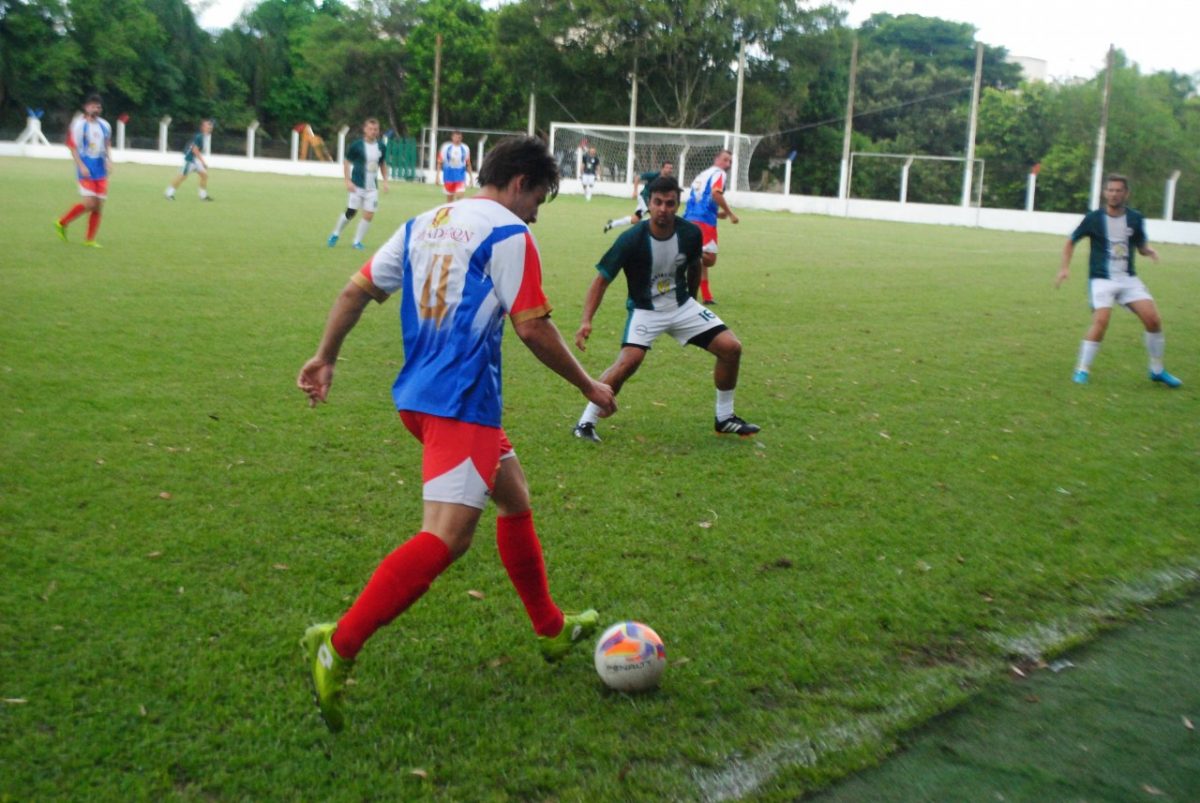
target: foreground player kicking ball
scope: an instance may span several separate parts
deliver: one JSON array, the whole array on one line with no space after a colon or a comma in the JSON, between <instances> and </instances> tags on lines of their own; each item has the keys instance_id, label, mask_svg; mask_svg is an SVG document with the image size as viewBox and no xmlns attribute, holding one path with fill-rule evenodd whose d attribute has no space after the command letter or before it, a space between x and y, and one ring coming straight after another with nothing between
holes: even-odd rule
<instances>
[{"instance_id":1,"label":"foreground player kicking ball","mask_svg":"<svg viewBox=\"0 0 1200 803\"><path fill-rule=\"evenodd\" d=\"M401 317L405 362L392 391L403 424L423 445L424 510L421 531L385 558L353 605L337 623L310 626L301 642L308 657L318 706L328 727L335 732L343 728L342 699L350 669L365 640L417 601L438 575L467 550L488 497L497 503L497 543L501 560L526 609L546 661L557 661L595 630L599 620L595 610L565 616L550 596L541 547L533 524L528 486L520 464L501 426L501 339L506 315L521 341L547 366L573 385L606 416L616 410L612 388L587 375L548 316L551 308L542 290L540 257L527 225L536 221L539 204L557 192L559 178L556 162L539 139L528 137L503 141L488 154L479 175L483 188L475 197L431 210L404 224L346 285L330 313L318 351L301 369L297 382L314 406L327 398L339 349L371 298L381 302L402 288Z\"/></svg>"},{"instance_id":2,"label":"foreground player kicking ball","mask_svg":"<svg viewBox=\"0 0 1200 803\"><path fill-rule=\"evenodd\" d=\"M675 215L680 203L680 188L674 176L660 176L648 185L649 218L620 236L596 265L599 273L588 290L575 344L582 351L592 331L592 321L609 285L623 268L628 286L628 316L622 346L616 361L600 377L616 393L637 370L658 334L669 334L682 345L692 344L715 354L714 382L717 389L715 427L717 434L754 435L761 428L734 415L734 395L738 377L742 347L740 341L715 314L694 300L700 281L702 237L699 227ZM606 411L590 402L574 430L575 437L599 443L594 424Z\"/></svg>"}]
</instances>

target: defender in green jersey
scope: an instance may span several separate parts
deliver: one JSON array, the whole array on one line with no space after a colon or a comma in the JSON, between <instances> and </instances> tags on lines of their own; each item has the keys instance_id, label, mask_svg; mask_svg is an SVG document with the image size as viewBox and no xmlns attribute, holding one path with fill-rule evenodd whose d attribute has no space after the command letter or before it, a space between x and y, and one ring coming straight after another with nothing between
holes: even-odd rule
<instances>
[{"instance_id":1,"label":"defender in green jersey","mask_svg":"<svg viewBox=\"0 0 1200 803\"><path fill-rule=\"evenodd\" d=\"M388 192L386 154L383 144L379 139L380 127L378 119L368 117L363 126L363 138L356 140L347 148L343 162L345 186L348 193L347 208L338 218L331 234L327 240L327 247L334 247L338 242L341 232L361 208L364 218L359 222L352 247L357 250L364 250L363 240L377 209L379 187Z\"/></svg>"},{"instance_id":2,"label":"defender in green jersey","mask_svg":"<svg viewBox=\"0 0 1200 803\"><path fill-rule=\"evenodd\" d=\"M633 196L638 202L634 213L628 216L612 219L606 222L602 232L606 233L614 228L626 225L633 225L639 223L648 210L650 197L649 186L661 176L666 177L673 176L674 164L670 161L663 161L659 171L646 172L639 174L638 181L634 183L634 192ZM641 182L641 189L639 194L638 187L638 182Z\"/></svg>"},{"instance_id":3,"label":"defender in green jersey","mask_svg":"<svg viewBox=\"0 0 1200 803\"><path fill-rule=\"evenodd\" d=\"M693 345L707 350L717 357L713 375L716 392L715 430L719 434L754 435L761 428L734 415L734 397L743 345L717 315L694 300L699 287L702 252L702 233L696 225L676 215L680 205L680 186L673 176L659 176L647 186L649 218L618 237L597 265L598 273L585 298L581 324L575 335L575 344L582 352L592 331L592 321L609 285L623 269L628 287L627 309L629 313L618 358L602 375L601 381L611 386L615 394L638 369L655 339L661 334L671 335L682 345ZM577 438L597 442L601 441L594 428L603 411L589 402L573 432Z\"/></svg>"}]
</instances>

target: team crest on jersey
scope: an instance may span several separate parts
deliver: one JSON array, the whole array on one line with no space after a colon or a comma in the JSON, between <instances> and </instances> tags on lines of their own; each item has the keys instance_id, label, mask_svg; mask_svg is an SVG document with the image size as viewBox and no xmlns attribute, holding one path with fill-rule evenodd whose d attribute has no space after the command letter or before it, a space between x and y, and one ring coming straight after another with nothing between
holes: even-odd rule
<instances>
[{"instance_id":1,"label":"team crest on jersey","mask_svg":"<svg viewBox=\"0 0 1200 803\"><path fill-rule=\"evenodd\" d=\"M449 207L441 207L435 214L431 223L431 228L437 228L443 225L448 219L451 211Z\"/></svg>"}]
</instances>

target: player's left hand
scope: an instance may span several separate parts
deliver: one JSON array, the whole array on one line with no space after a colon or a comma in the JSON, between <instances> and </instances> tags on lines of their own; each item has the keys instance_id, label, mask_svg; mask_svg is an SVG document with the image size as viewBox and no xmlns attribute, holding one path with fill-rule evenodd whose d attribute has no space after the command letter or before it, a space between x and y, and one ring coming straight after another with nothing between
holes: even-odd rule
<instances>
[{"instance_id":1,"label":"player's left hand","mask_svg":"<svg viewBox=\"0 0 1200 803\"><path fill-rule=\"evenodd\" d=\"M1057 275L1054 286L1056 290L1069 278L1069 268L1063 267Z\"/></svg>"},{"instance_id":2,"label":"player's left hand","mask_svg":"<svg viewBox=\"0 0 1200 803\"><path fill-rule=\"evenodd\" d=\"M739 217L734 213L730 212L728 216L729 221L736 226L740 221Z\"/></svg>"}]
</instances>

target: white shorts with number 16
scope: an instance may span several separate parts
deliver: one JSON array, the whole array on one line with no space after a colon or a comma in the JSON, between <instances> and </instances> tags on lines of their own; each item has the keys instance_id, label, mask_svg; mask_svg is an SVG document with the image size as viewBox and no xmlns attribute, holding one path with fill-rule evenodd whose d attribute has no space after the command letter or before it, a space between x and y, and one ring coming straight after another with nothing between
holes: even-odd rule
<instances>
[{"instance_id":1,"label":"white shorts with number 16","mask_svg":"<svg viewBox=\"0 0 1200 803\"><path fill-rule=\"evenodd\" d=\"M1153 300L1142 280L1136 276L1126 275L1116 279L1104 279L1094 278L1089 280L1089 298L1092 309L1110 308L1117 304L1124 306L1140 300Z\"/></svg>"},{"instance_id":2,"label":"white shorts with number 16","mask_svg":"<svg viewBox=\"0 0 1200 803\"><path fill-rule=\"evenodd\" d=\"M663 310L649 310L635 309L630 311L622 343L649 349L658 335L666 333L673 337L682 345L686 345L694 338L716 328L725 328L721 318L690 297L684 304L675 309Z\"/></svg>"}]
</instances>

